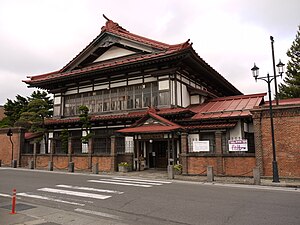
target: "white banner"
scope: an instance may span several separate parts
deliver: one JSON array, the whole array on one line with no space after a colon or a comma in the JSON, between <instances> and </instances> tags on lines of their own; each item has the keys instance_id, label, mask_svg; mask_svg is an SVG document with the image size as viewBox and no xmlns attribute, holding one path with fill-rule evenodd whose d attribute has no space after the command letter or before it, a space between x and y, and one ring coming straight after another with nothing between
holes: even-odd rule
<instances>
[{"instance_id":1,"label":"white banner","mask_svg":"<svg viewBox=\"0 0 300 225\"><path fill-rule=\"evenodd\" d=\"M193 152L198 152L203 151L208 152L209 150L209 142L208 140L206 141L193 141Z\"/></svg>"}]
</instances>

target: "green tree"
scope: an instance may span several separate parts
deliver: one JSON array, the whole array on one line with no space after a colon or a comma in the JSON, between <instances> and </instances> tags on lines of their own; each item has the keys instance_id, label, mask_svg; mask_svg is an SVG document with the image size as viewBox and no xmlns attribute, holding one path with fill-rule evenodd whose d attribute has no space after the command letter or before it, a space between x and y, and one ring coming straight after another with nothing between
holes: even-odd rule
<instances>
[{"instance_id":1,"label":"green tree","mask_svg":"<svg viewBox=\"0 0 300 225\"><path fill-rule=\"evenodd\" d=\"M79 110L81 114L79 115L80 121L81 122L83 131L85 131L85 135L81 138L82 143L86 143L86 145L91 137L92 139L93 134L91 132L91 126L92 128L91 122L91 118L89 114L89 110L87 106L82 105L82 106L79 107Z\"/></svg>"},{"instance_id":2,"label":"green tree","mask_svg":"<svg viewBox=\"0 0 300 225\"><path fill-rule=\"evenodd\" d=\"M68 145L69 133L68 129L63 129L61 132L60 136L61 144L62 144L61 146L64 153L68 153Z\"/></svg>"},{"instance_id":3,"label":"green tree","mask_svg":"<svg viewBox=\"0 0 300 225\"><path fill-rule=\"evenodd\" d=\"M300 96L300 25L299 25L296 37L286 55L290 58L287 64L287 69L286 76L284 80L284 83L279 85L279 99L294 98L299 98Z\"/></svg>"},{"instance_id":4,"label":"green tree","mask_svg":"<svg viewBox=\"0 0 300 225\"><path fill-rule=\"evenodd\" d=\"M37 108L37 106L35 105L42 104L44 108L45 106L48 111L44 113L43 114L47 117L51 117L53 113L53 101L49 95L48 97L48 93L44 91L34 91L29 97L25 97L18 95L17 95L15 100L6 99L8 100L4 106L4 108L6 117L5 119L1 121L0 125L3 127L11 126L21 126L21 125L29 129L31 128L30 122L36 121L37 122L31 115L34 110L31 108ZM32 102L30 108L29 110L28 106L31 101ZM45 104L42 102L43 100L47 104ZM37 101L35 100L42 100L42 101ZM23 115L23 118L21 118L21 115Z\"/></svg>"},{"instance_id":5,"label":"green tree","mask_svg":"<svg viewBox=\"0 0 300 225\"><path fill-rule=\"evenodd\" d=\"M16 99L17 100L13 100L7 99L7 103L4 105L5 115L7 116L5 121L2 122L7 122L2 126L14 126L15 122L20 119L21 114L27 110L28 100L28 99L17 94Z\"/></svg>"}]
</instances>

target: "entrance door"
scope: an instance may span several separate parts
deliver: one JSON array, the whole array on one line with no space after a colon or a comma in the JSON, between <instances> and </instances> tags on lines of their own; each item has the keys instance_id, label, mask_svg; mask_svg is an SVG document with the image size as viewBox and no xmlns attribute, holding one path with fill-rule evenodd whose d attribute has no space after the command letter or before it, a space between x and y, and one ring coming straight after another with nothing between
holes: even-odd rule
<instances>
[{"instance_id":1,"label":"entrance door","mask_svg":"<svg viewBox=\"0 0 300 225\"><path fill-rule=\"evenodd\" d=\"M148 155L149 153L149 167L152 168L167 168L167 164L168 160L167 158L168 142L166 141L153 141L153 143L150 143L149 148Z\"/></svg>"}]
</instances>

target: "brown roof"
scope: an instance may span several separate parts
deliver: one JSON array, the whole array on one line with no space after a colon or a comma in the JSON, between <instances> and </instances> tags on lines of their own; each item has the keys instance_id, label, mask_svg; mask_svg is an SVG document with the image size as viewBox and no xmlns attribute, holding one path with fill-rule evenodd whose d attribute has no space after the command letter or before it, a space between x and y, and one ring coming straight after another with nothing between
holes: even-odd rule
<instances>
[{"instance_id":1,"label":"brown roof","mask_svg":"<svg viewBox=\"0 0 300 225\"><path fill-rule=\"evenodd\" d=\"M148 133L167 132L182 129L182 127L181 126L162 117L158 115L157 116L157 111L153 108L149 108L146 115L135 123L129 127L124 129L118 130L118 132L125 133ZM150 118L152 118L155 120L160 122L161 123L156 123L148 124L144 123Z\"/></svg>"},{"instance_id":2,"label":"brown roof","mask_svg":"<svg viewBox=\"0 0 300 225\"><path fill-rule=\"evenodd\" d=\"M246 95L232 96L212 99L207 102L202 104L188 107L190 110L197 114L192 117L193 120L208 119L228 118L237 117L244 117L251 116L250 110L258 106L263 102L263 98L267 93L261 93L259 94Z\"/></svg>"},{"instance_id":3,"label":"brown roof","mask_svg":"<svg viewBox=\"0 0 300 225\"><path fill-rule=\"evenodd\" d=\"M105 25L102 29L100 34L84 49L61 70L45 74L33 76L29 76L30 80L24 80L25 83L30 84L35 83L41 81L45 81L59 78L63 77L76 75L84 73L91 72L106 68L115 67L122 65L131 64L135 62L139 62L171 55L175 53L178 53L185 49L189 48L192 44L187 41L183 43L179 44L171 45L160 42L144 37L131 33L120 26L116 23L111 20L108 20ZM148 45L158 50L148 54L131 56L131 57L122 58L95 63L89 66L80 69L76 69L71 71L66 70L71 63L78 58L84 54L89 47L93 45L93 44L97 39L105 33L109 33L123 37L130 40Z\"/></svg>"}]
</instances>

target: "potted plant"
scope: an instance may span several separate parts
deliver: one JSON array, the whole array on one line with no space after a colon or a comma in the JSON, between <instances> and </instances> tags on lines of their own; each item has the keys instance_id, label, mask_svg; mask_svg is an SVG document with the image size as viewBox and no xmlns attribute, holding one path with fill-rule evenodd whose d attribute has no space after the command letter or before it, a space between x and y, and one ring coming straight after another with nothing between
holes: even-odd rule
<instances>
[{"instance_id":1,"label":"potted plant","mask_svg":"<svg viewBox=\"0 0 300 225\"><path fill-rule=\"evenodd\" d=\"M131 168L131 165L127 162L122 162L118 164L118 171L121 172L129 172Z\"/></svg>"},{"instance_id":2,"label":"potted plant","mask_svg":"<svg viewBox=\"0 0 300 225\"><path fill-rule=\"evenodd\" d=\"M182 165L180 164L175 164L174 167L174 171L176 175L178 175L182 174Z\"/></svg>"}]
</instances>

